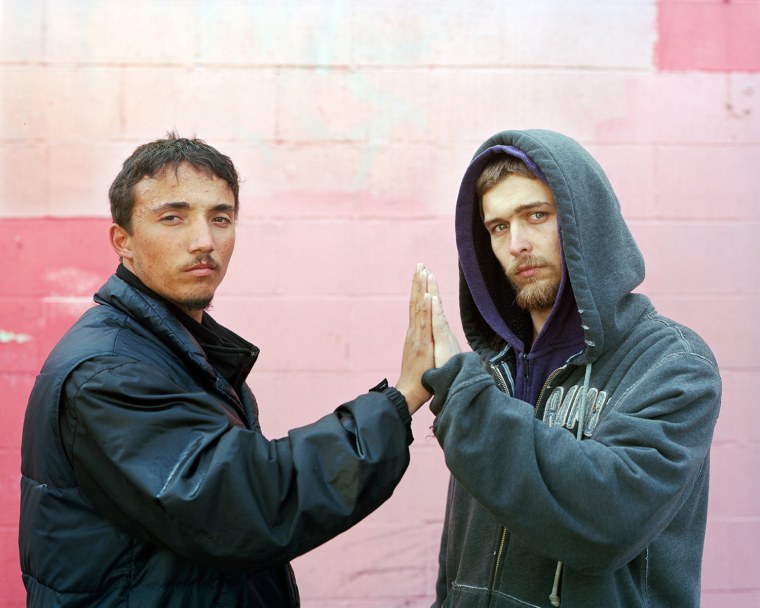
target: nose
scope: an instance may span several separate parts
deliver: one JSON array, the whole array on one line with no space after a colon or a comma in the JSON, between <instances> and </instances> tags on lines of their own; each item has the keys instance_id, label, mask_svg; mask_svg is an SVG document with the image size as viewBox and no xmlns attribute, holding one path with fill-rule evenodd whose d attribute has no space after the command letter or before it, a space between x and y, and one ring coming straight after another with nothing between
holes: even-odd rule
<instances>
[{"instance_id":1,"label":"nose","mask_svg":"<svg viewBox=\"0 0 760 608\"><path fill-rule=\"evenodd\" d=\"M510 228L510 254L516 257L527 254L531 251L532 247L527 230L517 222L513 222Z\"/></svg>"},{"instance_id":2,"label":"nose","mask_svg":"<svg viewBox=\"0 0 760 608\"><path fill-rule=\"evenodd\" d=\"M200 221L192 223L189 247L189 252L199 252L208 253L214 250L215 247L211 228L206 221Z\"/></svg>"}]
</instances>

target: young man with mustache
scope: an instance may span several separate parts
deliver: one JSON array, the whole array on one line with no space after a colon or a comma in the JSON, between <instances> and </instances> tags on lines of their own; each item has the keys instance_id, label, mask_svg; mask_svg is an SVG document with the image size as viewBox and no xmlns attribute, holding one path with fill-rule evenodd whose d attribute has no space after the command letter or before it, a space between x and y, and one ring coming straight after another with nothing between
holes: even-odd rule
<instances>
[{"instance_id":1,"label":"young man with mustache","mask_svg":"<svg viewBox=\"0 0 760 608\"><path fill-rule=\"evenodd\" d=\"M20 535L21 569L30 607L70 606L183 608L202 607L298 607L298 592L289 561L341 533L369 514L388 498L408 466L411 416L429 397L419 378L433 364L432 345L418 336L429 335L429 302L410 309L410 324L396 389L384 382L312 424L291 430L286 437L271 441L260 432L256 400L245 383L259 349L219 324L206 311L225 273L234 248L239 189L237 172L229 158L202 141L171 136L139 147L125 162L109 191L113 219L110 240L121 261L116 272L95 295L96 306L87 311L55 347L45 363L30 396L23 430ZM417 277L414 293L425 288Z\"/></svg>"},{"instance_id":2,"label":"young man with mustache","mask_svg":"<svg viewBox=\"0 0 760 608\"><path fill-rule=\"evenodd\" d=\"M462 354L443 314L436 279L419 271L429 288L414 297L431 302L436 367L423 375L423 384L433 393L434 433L444 451L451 478L441 545L435 607L445 607L682 608L699 606L701 561L707 510L710 444L720 405L721 384L716 362L708 347L693 331L658 314L647 297L632 292L644 278L644 262L621 214L615 195L598 163L576 142L555 132L537 131L502 131L479 147L461 183L456 212L456 232L460 271L460 308L464 332L474 352Z\"/></svg>"}]
</instances>

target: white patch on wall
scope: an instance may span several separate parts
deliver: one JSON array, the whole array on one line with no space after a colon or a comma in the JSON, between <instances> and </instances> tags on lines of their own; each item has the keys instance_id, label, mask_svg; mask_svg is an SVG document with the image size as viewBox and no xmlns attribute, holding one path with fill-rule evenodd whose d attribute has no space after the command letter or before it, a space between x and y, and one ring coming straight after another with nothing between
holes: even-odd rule
<instances>
[{"instance_id":1,"label":"white patch on wall","mask_svg":"<svg viewBox=\"0 0 760 608\"><path fill-rule=\"evenodd\" d=\"M64 267L48 272L45 277L50 289L49 295L55 297L89 296L97 290L103 282L103 277L98 274L86 271L73 267Z\"/></svg>"},{"instance_id":2,"label":"white patch on wall","mask_svg":"<svg viewBox=\"0 0 760 608\"><path fill-rule=\"evenodd\" d=\"M0 344L4 344L15 343L22 344L31 341L32 337L28 335L24 334L20 334L13 332L0 329Z\"/></svg>"},{"instance_id":3,"label":"white patch on wall","mask_svg":"<svg viewBox=\"0 0 760 608\"><path fill-rule=\"evenodd\" d=\"M51 304L55 305L57 309L67 315L78 317L94 304L91 296L51 296L41 298L41 302L45 304Z\"/></svg>"}]
</instances>

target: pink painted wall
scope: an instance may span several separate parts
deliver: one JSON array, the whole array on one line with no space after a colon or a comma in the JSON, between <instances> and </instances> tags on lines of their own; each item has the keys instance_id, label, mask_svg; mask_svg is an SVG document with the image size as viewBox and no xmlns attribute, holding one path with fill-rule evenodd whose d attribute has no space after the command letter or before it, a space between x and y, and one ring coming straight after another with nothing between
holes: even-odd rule
<instances>
[{"instance_id":1,"label":"pink painted wall","mask_svg":"<svg viewBox=\"0 0 760 608\"><path fill-rule=\"evenodd\" d=\"M122 161L136 145L175 127L184 135L196 133L232 156L244 178L237 253L214 310L215 317L263 348L251 382L261 404L263 429L272 437L312 420L386 376L395 381L405 326L407 288L414 264L422 259L439 275L450 317L456 319L456 265L451 213L459 178L479 141L504 128L544 127L562 131L582 141L606 167L648 262L645 290L663 312L694 327L710 342L721 364L726 392L713 450L713 480L703 582L703 605L709 608L760 606L760 484L760 443L754 428L760 330L760 270L758 260L760 133L759 1L536 0L530 3L513 1L289 0L280 2L0 0L0 579L0 608L23 606L16 547L20 432L26 396L44 356L117 263L107 244L107 188ZM428 432L433 416L425 409L415 418L411 468L391 500L358 527L295 562L306 608L422 607L431 601L447 476L439 448Z\"/></svg>"}]
</instances>

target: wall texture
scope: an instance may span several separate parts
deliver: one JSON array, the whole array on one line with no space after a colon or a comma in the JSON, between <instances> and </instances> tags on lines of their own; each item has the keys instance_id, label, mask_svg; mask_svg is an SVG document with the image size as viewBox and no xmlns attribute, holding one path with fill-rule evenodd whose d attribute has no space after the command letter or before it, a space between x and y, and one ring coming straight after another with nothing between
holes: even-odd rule
<instances>
[{"instance_id":1,"label":"wall texture","mask_svg":"<svg viewBox=\"0 0 760 608\"><path fill-rule=\"evenodd\" d=\"M424 261L439 275L450 318L456 319L456 265L451 217L459 179L477 145L490 134L508 128L542 127L561 131L586 144L607 170L647 261L646 291L662 312L692 326L708 340L719 359L725 384L724 404L714 443L712 489L703 580L703 605L708 608L760 606L760 485L755 483L760 457L753 387L760 381L760 270L758 261L760 134L760 0L419 0L282 0L278 1L144 0L0 0L0 525L0 608L24 606L16 546L20 431L27 394L44 357L61 334L90 303L91 294L113 270L117 262L107 243L107 187L134 146L173 129L202 137L233 157L244 179L236 257L213 309L214 316L261 347L262 354L250 380L261 404L263 429L272 437L317 418L386 376L395 381L405 327L407 290L415 262ZM433 416L425 408L414 419L413 465L391 500L358 527L295 562L306 608L423 607L431 602L447 475L440 451L429 431Z\"/></svg>"}]
</instances>

